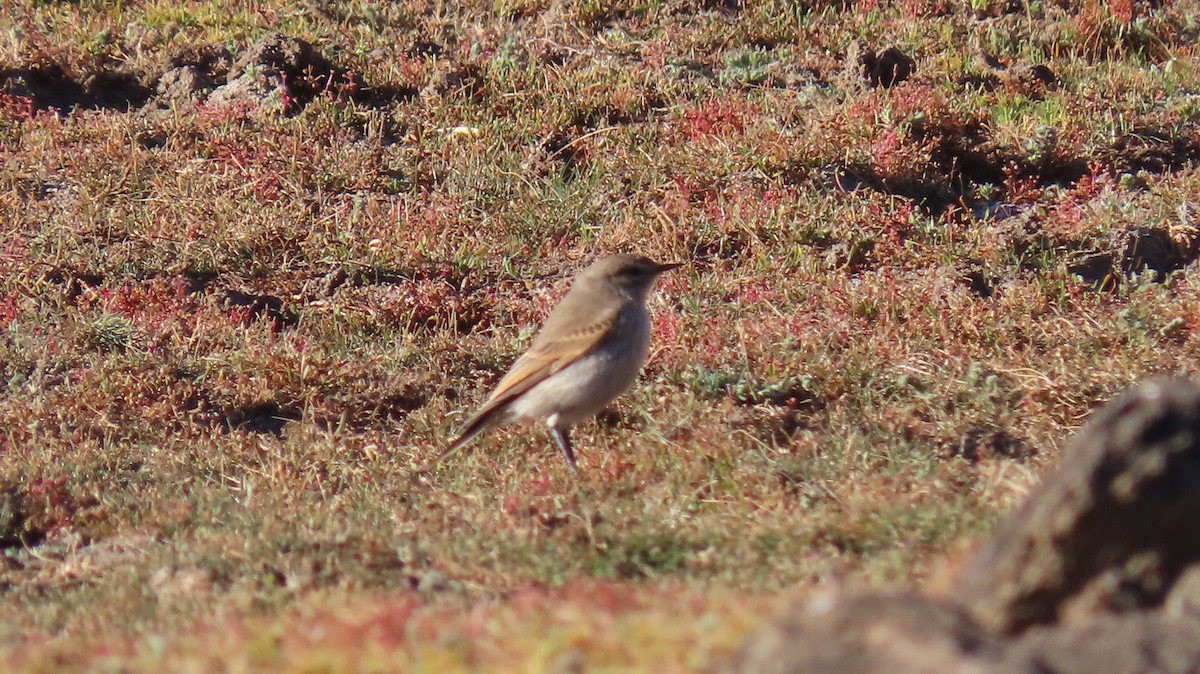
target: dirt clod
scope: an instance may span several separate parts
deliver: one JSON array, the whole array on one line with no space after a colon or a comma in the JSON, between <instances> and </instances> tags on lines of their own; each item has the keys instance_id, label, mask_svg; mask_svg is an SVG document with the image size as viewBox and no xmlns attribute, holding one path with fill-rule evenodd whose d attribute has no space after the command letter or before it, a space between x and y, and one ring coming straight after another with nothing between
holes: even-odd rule
<instances>
[{"instance_id":1,"label":"dirt clod","mask_svg":"<svg viewBox=\"0 0 1200 674\"><path fill-rule=\"evenodd\" d=\"M903 82L908 79L915 73L916 63L914 59L895 47L890 47L877 53L873 52L868 52L862 55L860 61L864 78L873 86L888 88Z\"/></svg>"},{"instance_id":2,"label":"dirt clod","mask_svg":"<svg viewBox=\"0 0 1200 674\"><path fill-rule=\"evenodd\" d=\"M477 66L469 64L448 64L437 71L419 94L424 98L462 96L472 100L481 97L486 89L486 80L482 69Z\"/></svg>"},{"instance_id":3,"label":"dirt clod","mask_svg":"<svg viewBox=\"0 0 1200 674\"><path fill-rule=\"evenodd\" d=\"M345 70L331 63L306 41L281 35L272 35L261 40L238 55L229 71L226 83L216 89L209 100L215 103L233 103L245 101L261 104L277 100L284 112L293 113L322 93L354 93L359 87Z\"/></svg>"},{"instance_id":4,"label":"dirt clod","mask_svg":"<svg viewBox=\"0 0 1200 674\"><path fill-rule=\"evenodd\" d=\"M1181 269L1195 260L1200 253L1200 239L1183 242L1173 239L1166 230L1155 228L1138 228L1126 232L1120 258L1122 270L1127 274L1139 273L1147 269L1159 276Z\"/></svg>"},{"instance_id":5,"label":"dirt clod","mask_svg":"<svg viewBox=\"0 0 1200 674\"><path fill-rule=\"evenodd\" d=\"M160 79L157 86L158 93L161 98L171 101L190 101L206 90L211 89L214 85L214 80L196 66L186 65L168 70Z\"/></svg>"}]
</instances>

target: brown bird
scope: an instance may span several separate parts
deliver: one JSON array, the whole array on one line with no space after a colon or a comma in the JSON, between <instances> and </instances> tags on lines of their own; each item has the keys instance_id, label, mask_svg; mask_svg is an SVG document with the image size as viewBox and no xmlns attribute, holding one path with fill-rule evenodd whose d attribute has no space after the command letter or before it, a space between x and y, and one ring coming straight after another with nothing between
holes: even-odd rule
<instances>
[{"instance_id":1,"label":"brown bird","mask_svg":"<svg viewBox=\"0 0 1200 674\"><path fill-rule=\"evenodd\" d=\"M577 276L567 294L550 314L528 351L514 363L480 410L463 425L458 437L434 465L442 463L475 437L493 426L524 420L544 420L553 439L573 473L577 466L569 434L570 427L595 415L632 385L648 355L651 323L644 302L659 275L681 265L659 264L641 256L615 255L596 261Z\"/></svg>"}]
</instances>

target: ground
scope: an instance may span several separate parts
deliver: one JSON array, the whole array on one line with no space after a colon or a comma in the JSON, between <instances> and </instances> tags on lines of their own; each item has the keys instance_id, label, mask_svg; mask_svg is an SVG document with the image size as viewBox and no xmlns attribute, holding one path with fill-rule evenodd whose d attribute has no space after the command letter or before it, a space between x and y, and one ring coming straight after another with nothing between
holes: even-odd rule
<instances>
[{"instance_id":1,"label":"ground","mask_svg":"<svg viewBox=\"0 0 1200 674\"><path fill-rule=\"evenodd\" d=\"M1195 2L863 3L550 1L285 3L10 2L0 34L0 658L16 671L593 671L709 671L723 664L751 628L790 600L841 587L939 589L983 534L1059 461L1069 436L1097 406L1151 373L1195 374L1200 367L1197 282L1200 134L1199 7ZM502 375L578 269L616 250L687 263L658 284L652 356L636 388L575 435L582 471L573 478L541 428L499 430L430 474L417 474Z\"/></svg>"}]
</instances>

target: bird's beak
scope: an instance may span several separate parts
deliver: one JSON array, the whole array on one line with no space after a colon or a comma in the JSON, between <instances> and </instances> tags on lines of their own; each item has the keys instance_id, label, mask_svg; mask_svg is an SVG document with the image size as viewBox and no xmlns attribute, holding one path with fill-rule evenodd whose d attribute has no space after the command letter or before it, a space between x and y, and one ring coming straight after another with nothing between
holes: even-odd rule
<instances>
[{"instance_id":1,"label":"bird's beak","mask_svg":"<svg viewBox=\"0 0 1200 674\"><path fill-rule=\"evenodd\" d=\"M666 263L662 264L658 264L658 273L662 273L668 271L682 267L684 265L681 263Z\"/></svg>"}]
</instances>

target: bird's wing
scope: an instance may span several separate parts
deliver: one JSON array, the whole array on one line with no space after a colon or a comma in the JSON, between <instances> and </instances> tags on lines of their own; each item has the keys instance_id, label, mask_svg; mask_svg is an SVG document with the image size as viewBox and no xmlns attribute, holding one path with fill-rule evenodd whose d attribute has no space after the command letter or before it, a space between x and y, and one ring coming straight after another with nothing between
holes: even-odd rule
<instances>
[{"instance_id":1,"label":"bird's wing","mask_svg":"<svg viewBox=\"0 0 1200 674\"><path fill-rule=\"evenodd\" d=\"M453 455L474 437L495 423L507 404L542 381L594 350L608 335L618 320L619 312L616 307L594 312L585 326L561 336L546 339L547 327L559 323L571 324L578 316L571 314L553 313L529 350L516 361L481 408L463 426L458 437L439 458L417 472L427 472Z\"/></svg>"},{"instance_id":2,"label":"bird's wing","mask_svg":"<svg viewBox=\"0 0 1200 674\"><path fill-rule=\"evenodd\" d=\"M594 350L610 333L618 317L618 311L614 309L600 312L586 325L569 333L549 339L537 338L531 348L516 361L489 397L487 406L491 407L512 399Z\"/></svg>"}]
</instances>

